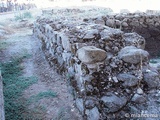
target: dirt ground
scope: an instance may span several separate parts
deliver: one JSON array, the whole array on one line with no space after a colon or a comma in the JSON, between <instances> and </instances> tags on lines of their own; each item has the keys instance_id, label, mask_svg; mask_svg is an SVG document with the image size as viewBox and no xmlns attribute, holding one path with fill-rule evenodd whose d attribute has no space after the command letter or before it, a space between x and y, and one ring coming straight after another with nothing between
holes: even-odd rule
<instances>
[{"instance_id":1,"label":"dirt ground","mask_svg":"<svg viewBox=\"0 0 160 120\"><path fill-rule=\"evenodd\" d=\"M38 82L30 86L23 92L23 96L21 96L28 100L31 96L36 95L41 92L50 91L57 93L57 96L53 98L44 98L32 103L28 106L27 105L28 111L26 111L26 116L33 116L36 118L44 120L51 120L49 119L58 120L66 119L71 120L82 120L82 118L78 111L75 107L73 97L69 91L70 91L67 86L67 82L65 78L57 74L49 65L45 58L44 54L41 49L41 43L32 34L32 28L30 27L20 27L23 26L24 22L15 22L8 19L7 20L3 18L1 19L1 23L4 27L11 31L10 33L5 35L5 38L1 38L1 40L5 40L5 42L10 45L9 46L2 50L0 54L0 61L3 62L8 60L12 57L15 57L22 54L29 54L31 57L25 59L22 63L23 68L24 68L23 72L23 76L28 76L26 77L35 76L38 80ZM33 109L35 109L34 113L33 114ZM4 22L2 22L3 19Z\"/></svg>"}]
</instances>

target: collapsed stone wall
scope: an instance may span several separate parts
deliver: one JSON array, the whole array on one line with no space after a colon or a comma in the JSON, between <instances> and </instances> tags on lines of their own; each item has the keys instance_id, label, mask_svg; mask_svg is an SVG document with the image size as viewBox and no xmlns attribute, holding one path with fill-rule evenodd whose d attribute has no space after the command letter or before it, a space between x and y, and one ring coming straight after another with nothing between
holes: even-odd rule
<instances>
[{"instance_id":1,"label":"collapsed stone wall","mask_svg":"<svg viewBox=\"0 0 160 120\"><path fill-rule=\"evenodd\" d=\"M42 47L46 54L46 58L47 58L51 65L55 66L58 72L65 75L69 78L70 82L73 87L73 91L75 98L75 103L77 107L84 117L84 119L92 120L107 119L120 119L125 117L124 113L131 111L137 113L141 113L141 109L145 107L145 103L147 99L147 90L158 88L160 85L160 79L157 71L150 69L148 61L149 52L143 50L145 46L145 39L136 33L125 33L118 29L111 28L104 25L82 22L77 22L61 20L56 20L42 18L37 20L34 26L33 33L38 39L42 41ZM126 21L125 24L129 24Z\"/></svg>"},{"instance_id":2,"label":"collapsed stone wall","mask_svg":"<svg viewBox=\"0 0 160 120\"><path fill-rule=\"evenodd\" d=\"M116 14L104 16L100 16L96 18L90 19L84 19L85 22L95 23L98 24L102 24L113 28L117 28L120 29L125 32L135 32L139 34L140 35L145 38L146 42L146 46L145 50L146 50L150 53L151 57L153 57L160 56L160 19L160 14L156 13L156 11L149 11L151 12L144 13L138 12L140 13L134 13Z\"/></svg>"}]
</instances>

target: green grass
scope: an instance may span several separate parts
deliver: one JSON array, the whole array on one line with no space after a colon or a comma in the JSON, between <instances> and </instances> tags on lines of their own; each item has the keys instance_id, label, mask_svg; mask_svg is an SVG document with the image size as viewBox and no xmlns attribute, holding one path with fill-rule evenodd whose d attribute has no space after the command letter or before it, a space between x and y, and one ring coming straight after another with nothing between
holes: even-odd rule
<instances>
[{"instance_id":1,"label":"green grass","mask_svg":"<svg viewBox=\"0 0 160 120\"><path fill-rule=\"evenodd\" d=\"M0 41L0 50L2 50L6 48L11 44L6 42L7 41L1 40Z\"/></svg>"},{"instance_id":2,"label":"green grass","mask_svg":"<svg viewBox=\"0 0 160 120\"><path fill-rule=\"evenodd\" d=\"M160 58L160 50L157 55L158 58Z\"/></svg>"},{"instance_id":3,"label":"green grass","mask_svg":"<svg viewBox=\"0 0 160 120\"><path fill-rule=\"evenodd\" d=\"M17 21L17 20L30 19L33 17L31 13L32 12L26 11L27 12L22 12L24 13L20 12L14 15L15 20Z\"/></svg>"},{"instance_id":4,"label":"green grass","mask_svg":"<svg viewBox=\"0 0 160 120\"><path fill-rule=\"evenodd\" d=\"M54 92L50 90L47 91L38 93L37 95L31 96L28 102L29 103L33 102L31 103L35 102L39 102L37 101L44 98L52 98L57 97L57 93Z\"/></svg>"},{"instance_id":5,"label":"green grass","mask_svg":"<svg viewBox=\"0 0 160 120\"><path fill-rule=\"evenodd\" d=\"M156 64L158 62L155 60L150 60L150 63Z\"/></svg>"},{"instance_id":6,"label":"green grass","mask_svg":"<svg viewBox=\"0 0 160 120\"><path fill-rule=\"evenodd\" d=\"M65 115L67 111L66 112L65 108L61 108L60 110L59 108L58 115L57 113L56 117L55 117L51 120L69 120L65 118Z\"/></svg>"},{"instance_id":7,"label":"green grass","mask_svg":"<svg viewBox=\"0 0 160 120\"><path fill-rule=\"evenodd\" d=\"M37 78L35 77L22 77L22 72L23 68L20 65L24 58L25 58L29 55L25 55L17 58L13 58L9 61L4 63L0 63L1 73L2 71L3 83L4 101L5 101L4 105L5 109L5 114L6 120L19 120L23 119L23 113L25 113L26 106L25 101L21 96L22 96L22 92L31 85L37 82Z\"/></svg>"}]
</instances>

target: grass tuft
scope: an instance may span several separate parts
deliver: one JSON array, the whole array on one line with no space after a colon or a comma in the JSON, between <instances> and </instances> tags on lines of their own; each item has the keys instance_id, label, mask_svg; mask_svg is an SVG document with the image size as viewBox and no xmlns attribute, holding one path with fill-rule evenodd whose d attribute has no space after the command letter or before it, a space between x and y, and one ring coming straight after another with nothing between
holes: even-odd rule
<instances>
[{"instance_id":1,"label":"grass tuft","mask_svg":"<svg viewBox=\"0 0 160 120\"><path fill-rule=\"evenodd\" d=\"M52 98L57 97L57 93L50 90L47 91L38 93L37 95L31 96L28 102L30 103L33 102L38 102L38 100L45 98Z\"/></svg>"},{"instance_id":2,"label":"grass tuft","mask_svg":"<svg viewBox=\"0 0 160 120\"><path fill-rule=\"evenodd\" d=\"M19 12L17 15L16 13L14 17L16 21L25 19L29 19L33 17L32 16L31 12L27 11L23 13Z\"/></svg>"},{"instance_id":3,"label":"grass tuft","mask_svg":"<svg viewBox=\"0 0 160 120\"><path fill-rule=\"evenodd\" d=\"M4 41L5 40L0 40L0 50L2 50L6 48L11 44Z\"/></svg>"},{"instance_id":4,"label":"grass tuft","mask_svg":"<svg viewBox=\"0 0 160 120\"><path fill-rule=\"evenodd\" d=\"M150 60L150 63L154 64L159 63L155 60Z\"/></svg>"}]
</instances>

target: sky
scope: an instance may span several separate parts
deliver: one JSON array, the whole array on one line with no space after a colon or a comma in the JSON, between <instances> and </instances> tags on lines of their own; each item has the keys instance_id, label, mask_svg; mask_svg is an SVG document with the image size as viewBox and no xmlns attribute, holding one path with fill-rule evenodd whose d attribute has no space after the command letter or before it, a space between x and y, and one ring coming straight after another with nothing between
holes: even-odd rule
<instances>
[{"instance_id":1,"label":"sky","mask_svg":"<svg viewBox=\"0 0 160 120\"><path fill-rule=\"evenodd\" d=\"M81 0L59 0L59 2L52 2L41 0L34 0L37 6L40 8L53 7L57 6L61 7L78 6L95 6L108 7L113 8L111 9L115 12L119 12L122 9L127 9L131 12L133 12L139 10L143 12L147 10L147 9L152 10L160 10L160 0L96 0L93 2L81 2Z\"/></svg>"}]
</instances>

